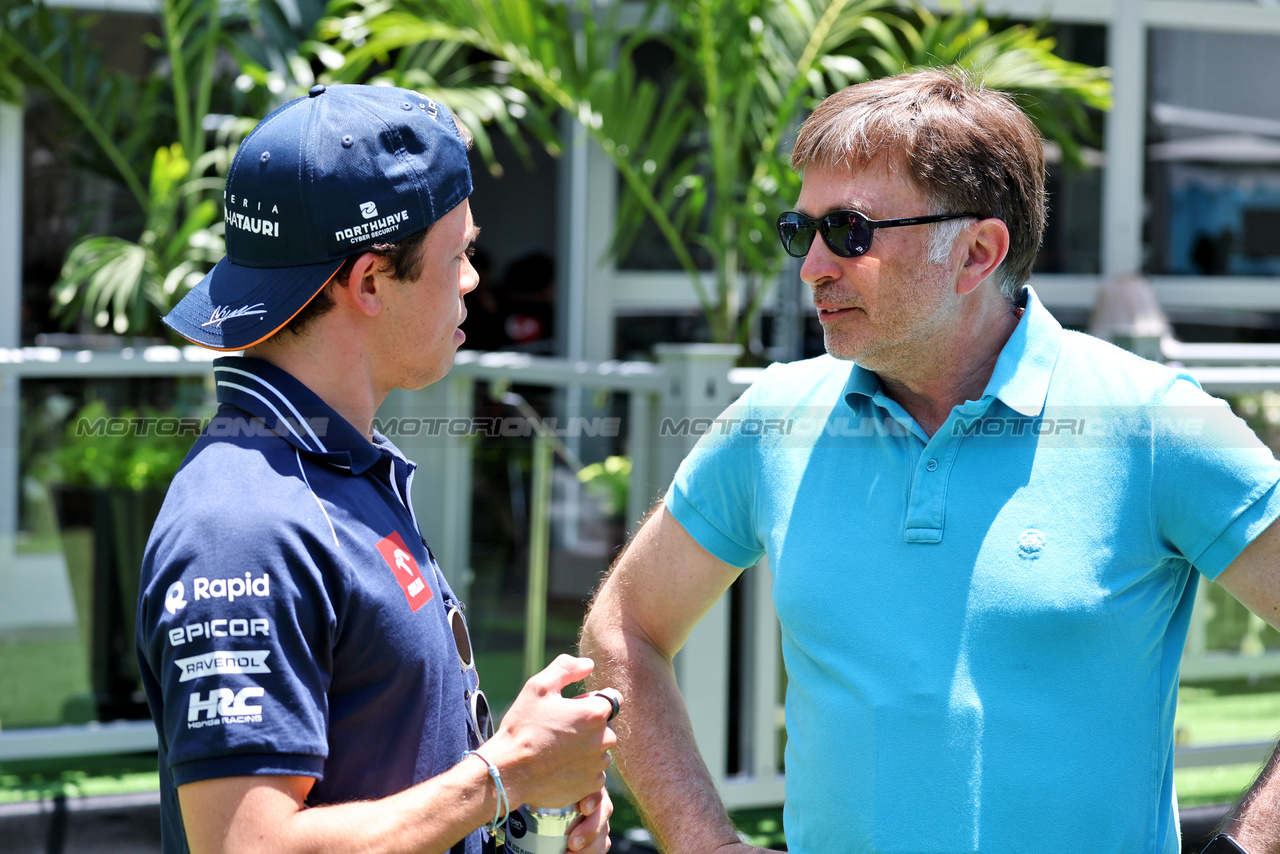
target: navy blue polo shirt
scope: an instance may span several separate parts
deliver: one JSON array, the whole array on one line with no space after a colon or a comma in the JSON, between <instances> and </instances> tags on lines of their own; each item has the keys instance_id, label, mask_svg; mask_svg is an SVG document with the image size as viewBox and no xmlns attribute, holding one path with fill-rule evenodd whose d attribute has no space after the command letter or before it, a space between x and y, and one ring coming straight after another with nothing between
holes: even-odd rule
<instances>
[{"instance_id":1,"label":"navy blue polo shirt","mask_svg":"<svg viewBox=\"0 0 1280 854\"><path fill-rule=\"evenodd\" d=\"M465 695L467 685L446 615L455 599L419 531L409 500L414 465L376 432L372 443L310 390L281 369L261 360L233 357L214 361L219 409L176 475L150 537L142 569L137 642L147 696L158 732L164 851L187 851L175 787L205 779L247 775L300 775L316 778L306 803L316 805L386 797L445 771L460 761L470 744ZM477 854L483 845L476 831L457 850Z\"/></svg>"}]
</instances>

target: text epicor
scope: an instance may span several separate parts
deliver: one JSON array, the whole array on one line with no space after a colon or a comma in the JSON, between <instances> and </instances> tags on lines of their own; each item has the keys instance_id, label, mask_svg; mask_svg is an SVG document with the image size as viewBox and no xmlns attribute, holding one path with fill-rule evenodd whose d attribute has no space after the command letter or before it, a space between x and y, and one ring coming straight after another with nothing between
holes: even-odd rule
<instances>
[{"instance_id":1,"label":"text epicor","mask_svg":"<svg viewBox=\"0 0 1280 854\"><path fill-rule=\"evenodd\" d=\"M220 618L201 622L192 623L169 630L168 637L171 646L179 646L199 638L245 637L270 636L270 621L265 618L234 618L226 619Z\"/></svg>"}]
</instances>

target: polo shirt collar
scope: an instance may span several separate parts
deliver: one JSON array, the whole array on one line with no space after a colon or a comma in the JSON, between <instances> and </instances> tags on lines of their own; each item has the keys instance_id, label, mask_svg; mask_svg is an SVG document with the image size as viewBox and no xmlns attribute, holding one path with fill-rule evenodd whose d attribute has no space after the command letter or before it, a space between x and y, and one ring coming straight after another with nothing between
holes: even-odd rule
<instances>
[{"instance_id":1,"label":"polo shirt collar","mask_svg":"<svg viewBox=\"0 0 1280 854\"><path fill-rule=\"evenodd\" d=\"M1036 417L1043 411L1052 374L1061 346L1062 327L1040 301L1032 289L1026 285L1018 299L1024 310L1018 324L1002 349L983 394L983 400L997 399L1013 410L1026 417ZM852 409L857 407L857 398L865 398L894 412L901 408L884 394L880 379L875 373L854 363L841 396Z\"/></svg>"},{"instance_id":2,"label":"polo shirt collar","mask_svg":"<svg viewBox=\"0 0 1280 854\"><path fill-rule=\"evenodd\" d=\"M1062 327L1040 301L1032 289L1028 286L1023 288L1020 301L1024 307L1023 315L1002 350L984 392L984 399L993 397L1025 417L1037 417L1043 412L1051 377L1061 348Z\"/></svg>"},{"instance_id":3,"label":"polo shirt collar","mask_svg":"<svg viewBox=\"0 0 1280 854\"><path fill-rule=\"evenodd\" d=\"M384 440L374 444L306 386L284 370L264 360L244 357L220 357L213 362L217 402L232 405L260 419L294 447L333 465L350 469L353 474L361 474L391 450Z\"/></svg>"}]
</instances>

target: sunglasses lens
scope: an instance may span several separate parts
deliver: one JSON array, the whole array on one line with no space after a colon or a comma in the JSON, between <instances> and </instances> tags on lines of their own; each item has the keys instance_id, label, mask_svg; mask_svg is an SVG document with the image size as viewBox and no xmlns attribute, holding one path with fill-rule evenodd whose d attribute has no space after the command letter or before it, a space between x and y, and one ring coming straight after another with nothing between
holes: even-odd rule
<instances>
[{"instance_id":1,"label":"sunglasses lens","mask_svg":"<svg viewBox=\"0 0 1280 854\"><path fill-rule=\"evenodd\" d=\"M802 258L806 256L815 236L817 222L795 212L782 213L777 222L778 232L785 251L793 257Z\"/></svg>"},{"instance_id":2,"label":"sunglasses lens","mask_svg":"<svg viewBox=\"0 0 1280 854\"><path fill-rule=\"evenodd\" d=\"M855 213L839 210L823 218L824 239L833 252L840 257L852 258L865 254L871 246L872 231L865 226L865 221Z\"/></svg>"},{"instance_id":3,"label":"sunglasses lens","mask_svg":"<svg viewBox=\"0 0 1280 854\"><path fill-rule=\"evenodd\" d=\"M477 690L472 696L472 713L480 741L486 741L494 735L494 727L490 708L486 696L482 690Z\"/></svg>"},{"instance_id":4,"label":"sunglasses lens","mask_svg":"<svg viewBox=\"0 0 1280 854\"><path fill-rule=\"evenodd\" d=\"M460 610L455 607L449 611L449 620L461 664L466 668L473 666L474 662L472 649L466 622Z\"/></svg>"},{"instance_id":5,"label":"sunglasses lens","mask_svg":"<svg viewBox=\"0 0 1280 854\"><path fill-rule=\"evenodd\" d=\"M872 229L866 227L866 221L858 214L848 211L836 211L828 214L820 220L815 220L793 211L781 214L777 222L778 232L785 251L794 258L805 258L816 234L820 231L827 246L839 257L850 258L865 254L870 249L873 233Z\"/></svg>"}]
</instances>

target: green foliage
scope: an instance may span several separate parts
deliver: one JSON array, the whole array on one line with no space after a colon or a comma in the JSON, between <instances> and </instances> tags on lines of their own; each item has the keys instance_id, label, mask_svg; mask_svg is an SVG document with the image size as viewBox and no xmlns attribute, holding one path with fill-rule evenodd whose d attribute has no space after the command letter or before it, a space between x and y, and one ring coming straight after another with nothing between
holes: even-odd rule
<instances>
[{"instance_id":1,"label":"green foliage","mask_svg":"<svg viewBox=\"0 0 1280 854\"><path fill-rule=\"evenodd\" d=\"M35 465L33 474L49 483L98 488L123 488L135 491L166 488L194 442L190 435L160 435L161 431L147 428L161 418L172 418L174 414L147 407L112 413L103 401L94 401L85 405L65 426L61 445L48 453Z\"/></svg>"},{"instance_id":2,"label":"green foliage","mask_svg":"<svg viewBox=\"0 0 1280 854\"><path fill-rule=\"evenodd\" d=\"M610 158L623 182L612 254L623 255L646 221L657 228L687 275L708 319L713 341L743 341L783 261L770 221L798 195L799 183L781 152L803 115L827 94L852 83L915 68L956 64L984 76L988 85L1014 92L1047 136L1074 158L1089 131L1085 107L1109 107L1108 71L1066 62L1052 53L1054 43L1030 27L993 28L979 8L938 18L922 6L882 0L651 0L637 22L622 24L617 3L602 7L587 0L346 0L323 33L347 53L351 75L380 65L387 80L411 84L421 72L433 80L434 57L454 43L483 53L495 96L505 98L510 116L533 116L533 125L544 134L547 110L559 108L574 117ZM671 57L669 73L657 81L638 72L635 52L650 42L663 45ZM711 282L698 268L689 245L703 247L714 261ZM511 89L535 93L541 111L509 95Z\"/></svg>"},{"instance_id":3,"label":"green foliage","mask_svg":"<svg viewBox=\"0 0 1280 854\"><path fill-rule=\"evenodd\" d=\"M584 466L578 473L578 480L587 485L588 491L602 498L604 512L611 516L621 516L626 509L632 463L629 457L622 456L609 456L604 461Z\"/></svg>"},{"instance_id":4,"label":"green foliage","mask_svg":"<svg viewBox=\"0 0 1280 854\"><path fill-rule=\"evenodd\" d=\"M528 156L528 145L520 128L529 129L551 154L559 153L559 139L549 110L513 82L509 60L477 53L487 43L482 28L501 12L502 3L464 4L435 3L430 0L337 0L329 6L331 17L320 23L317 34L344 63L333 71L334 81L404 86L445 102L475 137L475 147L495 175L501 174L487 128L494 125L524 158ZM544 26L547 22L536 22L542 35L567 32ZM564 7L550 10L563 22Z\"/></svg>"},{"instance_id":5,"label":"green foliage","mask_svg":"<svg viewBox=\"0 0 1280 854\"><path fill-rule=\"evenodd\" d=\"M909 69L952 65L966 70L990 87L1010 93L1046 137L1059 145L1069 166L1083 166L1081 142L1099 143L1086 109L1110 110L1112 102L1109 70L1067 61L1053 54L1057 43L1034 27L1000 25L984 17L981 6L940 18L921 7L917 12L920 22L918 37L909 41L906 57Z\"/></svg>"},{"instance_id":6,"label":"green foliage","mask_svg":"<svg viewBox=\"0 0 1280 854\"><path fill-rule=\"evenodd\" d=\"M1258 392L1228 396L1227 400L1235 414L1242 418L1255 433L1261 441L1268 445L1274 453L1280 453L1280 393L1271 389Z\"/></svg>"},{"instance_id":7,"label":"green foliage","mask_svg":"<svg viewBox=\"0 0 1280 854\"><path fill-rule=\"evenodd\" d=\"M651 0L635 21L623 22L621 3L548 0L336 0L322 20L323 0L302 0L288 11L276 0L253 0L225 7L219 0L161 0L161 34L151 43L168 61L140 83L104 70L87 42L85 19L29 0L0 0L0 97L13 98L22 86L43 90L85 129L87 158L121 180L144 212L143 236L137 243L99 238L72 254L58 287L58 311L119 332L151 331L156 314L166 311L220 254L219 229L207 206L236 141L253 123L233 120L207 158L207 121L221 96L225 115L260 115L268 100L301 93L314 82L374 82L408 86L448 103L475 134L477 149L497 172L488 126L495 127L527 154L522 128L557 153L556 111L572 115L610 158L623 182L612 254L623 255L646 222L655 226L685 271L709 321L712 340L743 342L783 261L770 220L793 202L800 185L781 152L801 116L826 94L851 83L912 68L956 64L982 75L989 85L1013 92L1046 134L1072 159L1090 132L1085 109L1109 106L1108 72L1064 61L1052 53L1055 44L1030 27L993 27L979 8L939 17L920 6L873 0ZM637 50L660 43L671 54L670 72L658 81L638 71ZM712 258L712 275L701 272L689 246L699 246ZM241 66L232 86L223 79L226 54ZM188 170L159 188L155 176L177 176L184 160Z\"/></svg>"},{"instance_id":8,"label":"green foliage","mask_svg":"<svg viewBox=\"0 0 1280 854\"><path fill-rule=\"evenodd\" d=\"M77 131L71 141L78 161L126 187L142 217L137 229L129 222L114 235L86 235L71 248L55 287L54 312L67 327L82 322L120 334L155 334L164 331L158 320L214 265L225 252L217 204L222 181L238 143L271 106L302 94L316 82L389 82L379 58L367 56L350 61L332 44L312 37L326 10L326 0L243 0L158 0L159 33L144 40L161 59L140 81L105 67L89 36L93 18L65 9L50 9L40 0L0 0L0 98L16 102L34 90L59 109ZM522 146L516 119L535 130L554 149L555 130L531 99L509 83L492 82L499 70L474 58L462 42L447 39L406 50L399 81L450 104L476 133L478 150L493 164L492 143L483 126L494 123ZM360 39L358 18L328 20L330 40ZM390 4L368 7L371 13L396 19ZM136 241L121 235L141 233Z\"/></svg>"},{"instance_id":9,"label":"green foliage","mask_svg":"<svg viewBox=\"0 0 1280 854\"><path fill-rule=\"evenodd\" d=\"M122 334L145 329L169 310L226 252L220 231L211 227L218 221L218 208L212 198L203 197L203 181L192 179L191 164L178 144L156 150L149 186L146 228L137 243L114 236L89 236L76 243L69 252L54 289L53 312L69 323L82 316L95 325Z\"/></svg>"},{"instance_id":10,"label":"green foliage","mask_svg":"<svg viewBox=\"0 0 1280 854\"><path fill-rule=\"evenodd\" d=\"M143 39L162 59L141 80L105 67L88 34L94 19L65 9L50 9L38 0L0 0L0 98L18 100L35 91L60 111L76 131L69 140L78 161L126 187L142 217L137 231L122 223L120 233L142 234L136 241L117 235L85 235L71 248L54 291L54 313L68 327L80 321L121 334L158 334L159 320L224 254L217 200L234 148L254 123L244 115L259 115L285 86L253 64L252 56L310 74L307 62L288 64L281 56L297 59L301 41L274 0L228 5L219 0L162 0L157 5L160 31ZM231 85L238 70L226 58L238 56L269 85L255 86L253 73L239 73L242 85ZM297 5L318 19L320 7L312 0Z\"/></svg>"},{"instance_id":11,"label":"green foliage","mask_svg":"<svg viewBox=\"0 0 1280 854\"><path fill-rule=\"evenodd\" d=\"M71 138L74 158L89 168L121 181L140 204L146 198L140 171L147 158L154 129L167 123L154 80L138 81L121 72L104 68L100 51L93 47L88 33L95 19L28 0L0 0L0 95L1 99L21 103L26 89L39 91L84 132Z\"/></svg>"}]
</instances>

